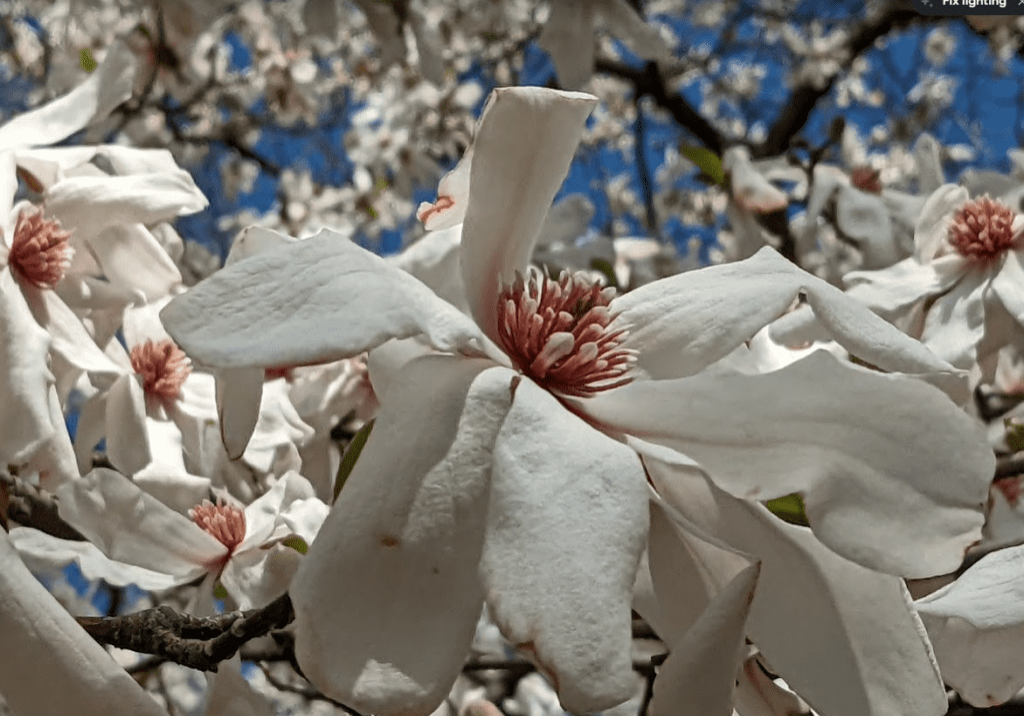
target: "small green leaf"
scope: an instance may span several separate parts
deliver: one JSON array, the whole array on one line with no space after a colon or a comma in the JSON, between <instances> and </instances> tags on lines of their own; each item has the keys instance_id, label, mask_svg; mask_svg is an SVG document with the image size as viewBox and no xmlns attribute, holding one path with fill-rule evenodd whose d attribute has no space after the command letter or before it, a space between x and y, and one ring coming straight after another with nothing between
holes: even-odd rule
<instances>
[{"instance_id":1,"label":"small green leaf","mask_svg":"<svg viewBox=\"0 0 1024 716\"><path fill-rule=\"evenodd\" d=\"M599 257L591 258L590 267L599 272L607 279L607 285L618 290L621 288L618 283L612 264L608 260Z\"/></svg>"},{"instance_id":2,"label":"small green leaf","mask_svg":"<svg viewBox=\"0 0 1024 716\"><path fill-rule=\"evenodd\" d=\"M806 517L805 508L802 497L795 493L770 500L765 503L768 509L774 514L785 521L797 525L808 526L809 524Z\"/></svg>"},{"instance_id":3,"label":"small green leaf","mask_svg":"<svg viewBox=\"0 0 1024 716\"><path fill-rule=\"evenodd\" d=\"M1006 439L1007 444L1011 451L1016 452L1024 451L1024 424L1018 422L1013 418L1005 418L1004 423Z\"/></svg>"},{"instance_id":4,"label":"small green leaf","mask_svg":"<svg viewBox=\"0 0 1024 716\"><path fill-rule=\"evenodd\" d=\"M80 65L87 72L91 72L95 70L98 65L92 54L90 49L84 48L79 51Z\"/></svg>"},{"instance_id":5,"label":"small green leaf","mask_svg":"<svg viewBox=\"0 0 1024 716\"><path fill-rule=\"evenodd\" d=\"M282 540L281 542L284 546L289 547L301 554L305 555L308 551L308 544L300 537L296 535L293 535Z\"/></svg>"},{"instance_id":6,"label":"small green leaf","mask_svg":"<svg viewBox=\"0 0 1024 716\"><path fill-rule=\"evenodd\" d=\"M216 582L214 589L214 596L218 599L222 600L227 599L229 595L223 585L219 582Z\"/></svg>"},{"instance_id":7,"label":"small green leaf","mask_svg":"<svg viewBox=\"0 0 1024 716\"><path fill-rule=\"evenodd\" d=\"M353 469L372 430L375 420L369 420L354 436L341 460L337 474L334 488L333 501L337 499L338 495Z\"/></svg>"},{"instance_id":8,"label":"small green leaf","mask_svg":"<svg viewBox=\"0 0 1024 716\"><path fill-rule=\"evenodd\" d=\"M679 148L681 154L698 166L704 175L716 184L723 187L727 184L721 158L713 152L705 148L682 144Z\"/></svg>"}]
</instances>

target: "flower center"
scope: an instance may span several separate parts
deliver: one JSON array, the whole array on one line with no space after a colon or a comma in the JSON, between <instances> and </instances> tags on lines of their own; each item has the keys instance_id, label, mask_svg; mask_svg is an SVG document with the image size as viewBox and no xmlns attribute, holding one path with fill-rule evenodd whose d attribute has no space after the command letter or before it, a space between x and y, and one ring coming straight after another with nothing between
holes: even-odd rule
<instances>
[{"instance_id":1,"label":"flower center","mask_svg":"<svg viewBox=\"0 0 1024 716\"><path fill-rule=\"evenodd\" d=\"M883 188L880 179L880 172L867 166L858 166L851 171L851 182L854 187L866 192L876 194L880 194Z\"/></svg>"},{"instance_id":2,"label":"flower center","mask_svg":"<svg viewBox=\"0 0 1024 716\"><path fill-rule=\"evenodd\" d=\"M191 364L185 353L170 340L163 340L158 343L148 339L145 343L137 345L132 349L130 359L133 370L143 377L143 386L146 393L155 396L172 400L179 396L181 388L191 371Z\"/></svg>"},{"instance_id":3,"label":"flower center","mask_svg":"<svg viewBox=\"0 0 1024 716\"><path fill-rule=\"evenodd\" d=\"M198 526L213 536L219 541L231 552L243 541L246 531L246 523L244 511L238 507L231 505L225 505L220 499L216 505L205 499L202 504L189 511L189 515Z\"/></svg>"},{"instance_id":4,"label":"flower center","mask_svg":"<svg viewBox=\"0 0 1024 716\"><path fill-rule=\"evenodd\" d=\"M614 316L608 307L616 291L612 288L604 288L582 273L571 275L563 271L557 280L533 271L526 281L518 274L513 284L504 288L497 301L498 331L502 346L517 368L536 382L554 392L580 397L585 397L629 383L634 379L630 372L635 362L635 351L620 347L628 331L625 327L609 328Z\"/></svg>"},{"instance_id":5,"label":"flower center","mask_svg":"<svg viewBox=\"0 0 1024 716\"><path fill-rule=\"evenodd\" d=\"M9 263L25 281L38 288L52 289L64 276L70 265L73 251L68 242L71 233L62 229L58 221L45 219L41 210L20 213L16 223L9 259Z\"/></svg>"},{"instance_id":6,"label":"flower center","mask_svg":"<svg viewBox=\"0 0 1024 716\"><path fill-rule=\"evenodd\" d=\"M985 196L966 203L955 213L949 231L949 240L954 249L963 256L980 261L998 257L1012 246L1014 239L1012 226L1016 215L1010 208Z\"/></svg>"}]
</instances>

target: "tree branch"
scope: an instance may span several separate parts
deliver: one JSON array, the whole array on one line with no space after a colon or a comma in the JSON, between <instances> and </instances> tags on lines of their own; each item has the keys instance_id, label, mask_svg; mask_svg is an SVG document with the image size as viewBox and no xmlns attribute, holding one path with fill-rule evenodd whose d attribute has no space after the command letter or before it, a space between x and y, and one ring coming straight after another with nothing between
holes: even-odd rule
<instances>
[{"instance_id":1,"label":"tree branch","mask_svg":"<svg viewBox=\"0 0 1024 716\"><path fill-rule=\"evenodd\" d=\"M77 621L92 637L101 643L161 657L182 665L204 671L217 671L219 663L232 657L246 642L265 635L290 623L294 616L290 596L286 593L260 609L230 613L208 618L200 618L178 613L168 606L164 606L118 617L77 617Z\"/></svg>"},{"instance_id":2,"label":"tree branch","mask_svg":"<svg viewBox=\"0 0 1024 716\"><path fill-rule=\"evenodd\" d=\"M57 538L75 541L85 541L85 537L77 530L62 519L59 515L56 500L48 493L0 469L0 488L5 494L6 508L0 516L0 523L8 519L20 525L36 529ZM4 507L0 502L0 510Z\"/></svg>"}]
</instances>

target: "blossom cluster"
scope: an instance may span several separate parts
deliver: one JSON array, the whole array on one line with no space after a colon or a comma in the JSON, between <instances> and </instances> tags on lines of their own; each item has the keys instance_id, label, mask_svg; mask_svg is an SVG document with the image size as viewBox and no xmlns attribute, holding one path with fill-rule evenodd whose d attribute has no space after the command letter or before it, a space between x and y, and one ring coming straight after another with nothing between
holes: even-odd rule
<instances>
[{"instance_id":1,"label":"blossom cluster","mask_svg":"<svg viewBox=\"0 0 1024 716\"><path fill-rule=\"evenodd\" d=\"M209 201L171 151L112 143L61 144L70 136L101 137L119 111L134 145L185 144L224 120L217 111L191 117L176 137L124 104L159 87L185 104L199 77L235 72L212 33L225 3L159 2L160 38L128 25L88 79L54 101L0 124L0 697L16 714L54 714L73 702L80 714L176 712L191 691L202 691L204 713L274 713L274 705L231 657L199 690L156 688L125 673L140 661L99 645L35 577L74 573L196 619L238 609L252 614L286 597L294 619L277 635L283 662L265 670L267 682L286 676L293 692L380 716L500 713L485 677L476 685L463 674L470 653L510 654L536 670L501 707L510 712L701 713L944 714L950 689L978 707L1006 702L1024 687L1018 636L1024 629L1024 506L1012 456L1021 450L1019 394L1024 390L1024 192L1020 176L986 173L947 183L937 140L922 134L908 163L915 189L874 167L853 127L834 126L844 163L753 155L749 141L676 157L659 171L667 185L696 163L715 185L702 200L660 195L650 211L709 213L726 221L712 265L699 268L650 239L581 240L596 209L583 197L556 198L584 141L622 138L617 121L616 91L591 76L604 48L592 36L603 23L656 73L678 41L666 25L645 22L625 0L555 1L538 16L525 3L447 8L471 16L457 25L430 3L362 3L354 32L331 1L241 5L263 102L287 124L315 121L324 96L343 83L363 100L345 144L355 172L351 187L321 187L295 171L275 217L244 217L222 268L196 266L173 222L204 211ZM503 52L532 33L553 63L563 89L509 86L491 90L474 124L481 88L446 80L446 68L482 54L502 72ZM846 31L767 25L796 58L793 83L818 90L831 86L849 57ZM436 198L415 208L420 239L385 258L354 241L399 225L417 184L436 182ZM650 703L634 659L638 619L654 634ZM327 79L316 45L351 30L352 46ZM731 96L755 96L759 73L737 65L724 69ZM43 495L54 510L47 518L8 508L23 494ZM287 48L275 28L309 30L310 42ZM375 71L398 76L391 93L370 93ZM462 156L445 176L429 146ZM948 37L929 39L936 66L946 60ZM715 26L718 2L706 2L693 15ZM502 42L482 43L479 27L503 27ZM429 141L412 142L410 124L428 125ZM167 62L168 47L191 59L192 67ZM849 73L842 93L865 98ZM168 678L192 679L186 668L167 669Z\"/></svg>"}]
</instances>

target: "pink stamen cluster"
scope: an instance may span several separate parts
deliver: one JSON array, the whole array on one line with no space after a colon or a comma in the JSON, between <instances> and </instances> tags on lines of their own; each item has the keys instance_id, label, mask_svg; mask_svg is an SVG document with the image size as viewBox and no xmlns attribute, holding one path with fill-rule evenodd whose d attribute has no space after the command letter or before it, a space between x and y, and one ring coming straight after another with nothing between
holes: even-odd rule
<instances>
[{"instance_id":1,"label":"pink stamen cluster","mask_svg":"<svg viewBox=\"0 0 1024 716\"><path fill-rule=\"evenodd\" d=\"M170 340L157 341L147 340L146 342L135 346L131 351L130 360L133 370L142 376L144 390L149 395L170 400L176 399L179 395L181 388L191 371L191 363L183 351Z\"/></svg>"},{"instance_id":2,"label":"pink stamen cluster","mask_svg":"<svg viewBox=\"0 0 1024 716\"><path fill-rule=\"evenodd\" d=\"M42 210L20 213L16 225L8 262L25 281L40 289L52 289L64 276L71 263L73 251L68 242L71 233L62 229L58 221L45 219Z\"/></svg>"},{"instance_id":3,"label":"pink stamen cluster","mask_svg":"<svg viewBox=\"0 0 1024 716\"><path fill-rule=\"evenodd\" d=\"M218 499L216 506L208 500L190 510L189 514L195 524L213 536L232 552L243 540L246 532L246 523L244 511L236 506L223 504L222 500Z\"/></svg>"},{"instance_id":4,"label":"pink stamen cluster","mask_svg":"<svg viewBox=\"0 0 1024 716\"><path fill-rule=\"evenodd\" d=\"M1006 206L985 196L966 203L955 213L948 234L951 245L962 256L979 261L983 261L998 257L1013 246L1014 240L1012 225L1016 216L1013 210Z\"/></svg>"},{"instance_id":5,"label":"pink stamen cluster","mask_svg":"<svg viewBox=\"0 0 1024 716\"><path fill-rule=\"evenodd\" d=\"M853 186L866 192L876 194L881 194L883 187L880 178L880 172L867 166L857 166L851 173L851 182Z\"/></svg>"},{"instance_id":6,"label":"pink stamen cluster","mask_svg":"<svg viewBox=\"0 0 1024 716\"><path fill-rule=\"evenodd\" d=\"M535 272L525 281L521 275L500 293L497 303L497 329L503 347L517 368L536 382L551 391L571 396L585 397L629 383L633 378L630 371L635 362L635 351L620 347L627 333L626 327L609 328L614 317L608 306L615 293L613 288L604 288L582 273L573 275L563 272L557 280Z\"/></svg>"}]
</instances>

